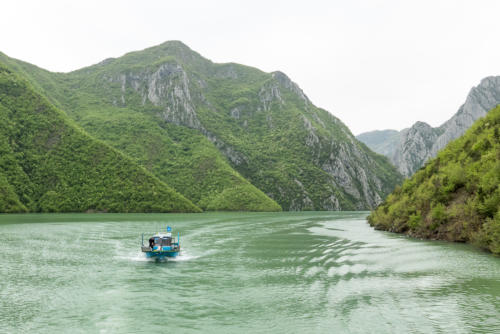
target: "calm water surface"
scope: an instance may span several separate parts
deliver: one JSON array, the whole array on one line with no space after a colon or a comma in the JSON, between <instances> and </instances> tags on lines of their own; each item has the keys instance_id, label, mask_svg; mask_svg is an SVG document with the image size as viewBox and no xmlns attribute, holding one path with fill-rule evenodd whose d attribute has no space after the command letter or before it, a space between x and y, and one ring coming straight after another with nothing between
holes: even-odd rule
<instances>
[{"instance_id":1,"label":"calm water surface","mask_svg":"<svg viewBox=\"0 0 500 334\"><path fill-rule=\"evenodd\" d=\"M292 213L260 214L236 213L149 215L122 214L0 215L0 333L164 333L172 331L179 333L201 332L212 333L500 333L500 258L476 250L466 245L413 240L397 235L372 230L365 221L366 213ZM175 261L159 263L144 259L139 247L141 232L155 230L168 224L181 233L182 253Z\"/></svg>"}]
</instances>

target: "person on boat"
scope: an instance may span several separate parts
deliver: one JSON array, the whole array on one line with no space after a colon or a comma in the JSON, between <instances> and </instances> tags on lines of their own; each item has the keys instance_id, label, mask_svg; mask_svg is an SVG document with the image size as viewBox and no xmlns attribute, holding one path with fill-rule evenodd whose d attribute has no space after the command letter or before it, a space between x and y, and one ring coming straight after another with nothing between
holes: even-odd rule
<instances>
[{"instance_id":1,"label":"person on boat","mask_svg":"<svg viewBox=\"0 0 500 334\"><path fill-rule=\"evenodd\" d=\"M149 240L149 247L152 249L154 245L154 239L152 236Z\"/></svg>"}]
</instances>

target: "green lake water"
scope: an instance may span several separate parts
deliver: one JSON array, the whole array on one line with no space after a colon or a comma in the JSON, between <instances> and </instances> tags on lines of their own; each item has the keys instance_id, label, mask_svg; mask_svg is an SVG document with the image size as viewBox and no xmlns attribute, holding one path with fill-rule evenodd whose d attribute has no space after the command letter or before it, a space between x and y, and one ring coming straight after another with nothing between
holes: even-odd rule
<instances>
[{"instance_id":1,"label":"green lake water","mask_svg":"<svg viewBox=\"0 0 500 334\"><path fill-rule=\"evenodd\" d=\"M131 214L0 215L0 333L7 333L270 333L500 333L500 259L466 245L432 241L421 241L390 233L375 231L365 222L366 213L307 213L290 213ZM145 259L140 250L140 236L143 231L153 231L168 224L181 233L182 254L174 261L156 262Z\"/></svg>"}]
</instances>

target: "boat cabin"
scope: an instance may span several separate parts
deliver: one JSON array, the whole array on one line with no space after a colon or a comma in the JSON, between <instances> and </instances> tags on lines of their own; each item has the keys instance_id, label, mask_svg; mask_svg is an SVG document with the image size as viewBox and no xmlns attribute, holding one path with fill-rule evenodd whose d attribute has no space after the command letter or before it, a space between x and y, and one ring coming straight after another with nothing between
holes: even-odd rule
<instances>
[{"instance_id":1,"label":"boat cabin","mask_svg":"<svg viewBox=\"0 0 500 334\"><path fill-rule=\"evenodd\" d=\"M149 238L148 246L144 246L143 242L143 251L178 251L180 247L178 240L172 236L172 232L159 232ZM143 237L144 239L144 234Z\"/></svg>"},{"instance_id":2,"label":"boat cabin","mask_svg":"<svg viewBox=\"0 0 500 334\"><path fill-rule=\"evenodd\" d=\"M153 249L154 249L155 246L159 247L166 246L172 246L172 238L171 233L166 233L164 234L159 234L154 236L149 239L149 247Z\"/></svg>"}]
</instances>

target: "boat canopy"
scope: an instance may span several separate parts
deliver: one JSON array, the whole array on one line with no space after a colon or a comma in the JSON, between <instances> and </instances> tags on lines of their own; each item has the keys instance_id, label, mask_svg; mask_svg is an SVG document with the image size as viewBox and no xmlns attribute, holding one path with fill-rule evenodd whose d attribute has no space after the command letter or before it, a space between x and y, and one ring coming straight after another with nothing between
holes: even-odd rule
<instances>
[{"instance_id":1,"label":"boat canopy","mask_svg":"<svg viewBox=\"0 0 500 334\"><path fill-rule=\"evenodd\" d=\"M156 237L172 237L172 233L170 232L160 232L158 233L157 233L153 236Z\"/></svg>"}]
</instances>

